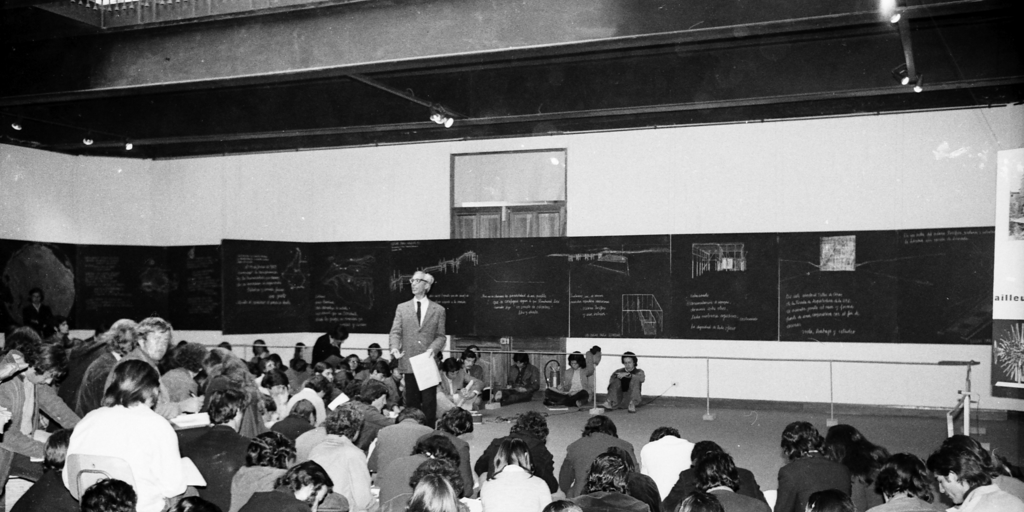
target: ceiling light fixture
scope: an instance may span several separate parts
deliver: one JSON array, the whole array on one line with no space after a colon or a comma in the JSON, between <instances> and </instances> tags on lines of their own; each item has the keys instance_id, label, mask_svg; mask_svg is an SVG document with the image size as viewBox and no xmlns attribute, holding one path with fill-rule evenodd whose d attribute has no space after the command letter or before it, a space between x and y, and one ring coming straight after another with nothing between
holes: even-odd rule
<instances>
[{"instance_id":1,"label":"ceiling light fixture","mask_svg":"<svg viewBox=\"0 0 1024 512\"><path fill-rule=\"evenodd\" d=\"M890 23L895 24L899 22L901 18L901 13L897 12L890 16Z\"/></svg>"},{"instance_id":2,"label":"ceiling light fixture","mask_svg":"<svg viewBox=\"0 0 1024 512\"><path fill-rule=\"evenodd\" d=\"M923 90L923 74L918 75L918 76L914 86L913 89L915 93L921 93Z\"/></svg>"},{"instance_id":3,"label":"ceiling light fixture","mask_svg":"<svg viewBox=\"0 0 1024 512\"><path fill-rule=\"evenodd\" d=\"M11 128L16 131L21 131L23 128L21 124L16 121L11 123Z\"/></svg>"},{"instance_id":4,"label":"ceiling light fixture","mask_svg":"<svg viewBox=\"0 0 1024 512\"><path fill-rule=\"evenodd\" d=\"M454 123L454 118L449 113L445 111L443 107L434 104L431 108L430 120L437 124L442 125L446 128L452 127Z\"/></svg>"},{"instance_id":5,"label":"ceiling light fixture","mask_svg":"<svg viewBox=\"0 0 1024 512\"><path fill-rule=\"evenodd\" d=\"M891 72L894 79L902 85L908 85L910 82L910 77L908 71L908 67L906 63L902 63L895 68Z\"/></svg>"},{"instance_id":6,"label":"ceiling light fixture","mask_svg":"<svg viewBox=\"0 0 1024 512\"><path fill-rule=\"evenodd\" d=\"M126 141L124 145L125 150L127 151L131 151L133 148L134 147L132 142L128 141Z\"/></svg>"},{"instance_id":7,"label":"ceiling light fixture","mask_svg":"<svg viewBox=\"0 0 1024 512\"><path fill-rule=\"evenodd\" d=\"M86 137L82 139L82 143L87 146L89 146L93 145L94 141L90 136L86 136Z\"/></svg>"}]
</instances>

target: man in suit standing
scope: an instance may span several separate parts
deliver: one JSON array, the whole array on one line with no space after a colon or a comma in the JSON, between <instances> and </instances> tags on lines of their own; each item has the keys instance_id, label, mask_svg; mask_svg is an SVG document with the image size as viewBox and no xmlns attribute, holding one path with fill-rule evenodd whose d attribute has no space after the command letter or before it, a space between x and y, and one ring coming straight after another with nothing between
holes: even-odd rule
<instances>
[{"instance_id":1,"label":"man in suit standing","mask_svg":"<svg viewBox=\"0 0 1024 512\"><path fill-rule=\"evenodd\" d=\"M445 329L445 308L425 297L435 280L430 274L418 271L409 279L414 299L398 305L389 340L389 350L393 358L399 361L399 370L405 381L405 406L421 409L426 417L425 425L433 428L436 418L436 386L420 390L408 359L429 351L431 357L441 351L446 340Z\"/></svg>"}]
</instances>

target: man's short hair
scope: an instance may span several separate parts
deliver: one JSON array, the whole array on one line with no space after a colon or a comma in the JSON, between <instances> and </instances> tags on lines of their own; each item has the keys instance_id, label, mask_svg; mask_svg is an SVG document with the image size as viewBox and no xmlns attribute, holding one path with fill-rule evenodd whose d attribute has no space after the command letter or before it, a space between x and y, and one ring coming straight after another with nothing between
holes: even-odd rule
<instances>
[{"instance_id":1,"label":"man's short hair","mask_svg":"<svg viewBox=\"0 0 1024 512\"><path fill-rule=\"evenodd\" d=\"M807 456L811 452L821 450L823 443L823 439L816 428L811 423L800 421L789 423L782 433L781 445L787 457L792 460Z\"/></svg>"},{"instance_id":2,"label":"man's short hair","mask_svg":"<svg viewBox=\"0 0 1024 512\"><path fill-rule=\"evenodd\" d=\"M510 429L510 434L526 434L536 438L541 441L546 441L549 434L549 428L545 417L536 411L527 411L516 418Z\"/></svg>"},{"instance_id":3,"label":"man's short hair","mask_svg":"<svg viewBox=\"0 0 1024 512\"><path fill-rule=\"evenodd\" d=\"M728 453L721 452L709 454L703 458L694 471L698 489L705 491L718 487L724 486L736 491L739 487L739 475L732 457Z\"/></svg>"},{"instance_id":4,"label":"man's short hair","mask_svg":"<svg viewBox=\"0 0 1024 512\"><path fill-rule=\"evenodd\" d=\"M137 503L137 496L132 486L120 480L112 479L104 479L91 486L83 493L80 501L81 507L81 512L135 512Z\"/></svg>"},{"instance_id":5,"label":"man's short hair","mask_svg":"<svg viewBox=\"0 0 1024 512\"><path fill-rule=\"evenodd\" d=\"M649 441L653 442L667 436L673 436L681 439L681 435L679 431L675 428L666 426L662 426L654 430L651 435Z\"/></svg>"},{"instance_id":6,"label":"man's short hair","mask_svg":"<svg viewBox=\"0 0 1024 512\"><path fill-rule=\"evenodd\" d=\"M857 512L849 496L842 491L835 489L829 489L812 493L807 500L806 512Z\"/></svg>"},{"instance_id":7,"label":"man's short hair","mask_svg":"<svg viewBox=\"0 0 1024 512\"><path fill-rule=\"evenodd\" d=\"M316 416L316 407L308 400L303 399L295 403L289 412L289 416L300 418L305 421L309 421L311 424L315 424L318 418Z\"/></svg>"},{"instance_id":8,"label":"man's short hair","mask_svg":"<svg viewBox=\"0 0 1024 512\"><path fill-rule=\"evenodd\" d=\"M33 367L37 373L42 374L48 372L52 372L54 381L59 381L64 375L66 371L68 362L66 352L61 344L45 343L39 349L37 359Z\"/></svg>"},{"instance_id":9,"label":"man's short hair","mask_svg":"<svg viewBox=\"0 0 1024 512\"><path fill-rule=\"evenodd\" d=\"M344 436L353 441L355 440L363 426L364 418L363 413L354 407L354 404L346 403L337 408L328 415L324 423L327 434L334 435Z\"/></svg>"},{"instance_id":10,"label":"man's short hair","mask_svg":"<svg viewBox=\"0 0 1024 512\"><path fill-rule=\"evenodd\" d=\"M43 471L59 471L65 466L66 455L69 442L72 431L68 429L60 429L53 433L47 440L45 444L44 451Z\"/></svg>"},{"instance_id":11,"label":"man's short hair","mask_svg":"<svg viewBox=\"0 0 1024 512\"><path fill-rule=\"evenodd\" d=\"M633 361L634 366L638 366L638 359L636 355L632 352L628 351L621 356L621 360L624 365L627 358L631 358Z\"/></svg>"},{"instance_id":12,"label":"man's short hair","mask_svg":"<svg viewBox=\"0 0 1024 512\"><path fill-rule=\"evenodd\" d=\"M529 356L525 353L519 352L514 354L512 359L514 363L524 363L529 364Z\"/></svg>"},{"instance_id":13,"label":"man's short hair","mask_svg":"<svg viewBox=\"0 0 1024 512\"><path fill-rule=\"evenodd\" d=\"M364 403L369 404L381 397L387 395L387 387L381 382L376 380L368 379L363 383L359 393L358 400Z\"/></svg>"},{"instance_id":14,"label":"man's short hair","mask_svg":"<svg viewBox=\"0 0 1024 512\"><path fill-rule=\"evenodd\" d=\"M459 407L454 407L445 412L440 419L438 423L438 430L457 436L475 431L471 413Z\"/></svg>"},{"instance_id":15,"label":"man's short hair","mask_svg":"<svg viewBox=\"0 0 1024 512\"><path fill-rule=\"evenodd\" d=\"M327 333L330 338L342 341L346 340L349 336L348 330L344 324L338 323L330 329Z\"/></svg>"},{"instance_id":16,"label":"man's short hair","mask_svg":"<svg viewBox=\"0 0 1024 512\"><path fill-rule=\"evenodd\" d=\"M467 348L462 353L460 359L461 361L465 361L467 359L472 359L475 361L479 359L477 352L471 349Z\"/></svg>"},{"instance_id":17,"label":"man's short hair","mask_svg":"<svg viewBox=\"0 0 1024 512\"><path fill-rule=\"evenodd\" d=\"M716 496L702 491L695 491L682 501L678 510L681 512L726 512L723 506Z\"/></svg>"},{"instance_id":18,"label":"man's short hair","mask_svg":"<svg viewBox=\"0 0 1024 512\"><path fill-rule=\"evenodd\" d=\"M319 393L329 394L333 383L321 374L315 374L308 380L306 382L304 387L311 389L316 392Z\"/></svg>"},{"instance_id":19,"label":"man's short hair","mask_svg":"<svg viewBox=\"0 0 1024 512\"><path fill-rule=\"evenodd\" d=\"M396 419L396 423L400 423L407 419L412 419L421 425L426 423L426 414L421 410L414 407L405 407L399 414Z\"/></svg>"},{"instance_id":20,"label":"man's short hair","mask_svg":"<svg viewBox=\"0 0 1024 512\"><path fill-rule=\"evenodd\" d=\"M442 435L429 435L421 438L417 441L411 455L415 455L422 454L432 458L441 458L451 461L457 465L460 463L460 457L456 448L450 439Z\"/></svg>"},{"instance_id":21,"label":"man's short hair","mask_svg":"<svg viewBox=\"0 0 1024 512\"><path fill-rule=\"evenodd\" d=\"M391 375L391 362L382 358L374 362L370 368L371 373L376 372L383 376L387 377Z\"/></svg>"},{"instance_id":22,"label":"man's short hair","mask_svg":"<svg viewBox=\"0 0 1024 512\"><path fill-rule=\"evenodd\" d=\"M703 440L696 443L691 451L690 460L691 458L691 466L696 466L706 455L713 453L724 453L724 451L718 444L713 441L707 440Z\"/></svg>"},{"instance_id":23,"label":"man's short hair","mask_svg":"<svg viewBox=\"0 0 1024 512\"><path fill-rule=\"evenodd\" d=\"M460 370L463 366L460 361L452 357L449 357L442 362L441 367L441 371L445 373L452 372L456 372Z\"/></svg>"},{"instance_id":24,"label":"man's short hair","mask_svg":"<svg viewBox=\"0 0 1024 512\"><path fill-rule=\"evenodd\" d=\"M589 353L593 354L591 355L595 355L598 353L602 352L602 348L600 346L594 345L589 349Z\"/></svg>"},{"instance_id":25,"label":"man's short hair","mask_svg":"<svg viewBox=\"0 0 1024 512\"><path fill-rule=\"evenodd\" d=\"M4 348L9 352L15 350L21 353L25 363L34 368L36 367L39 357L39 350L43 343L41 338L37 332L31 327L19 327L5 337Z\"/></svg>"},{"instance_id":26,"label":"man's short hair","mask_svg":"<svg viewBox=\"0 0 1024 512\"><path fill-rule=\"evenodd\" d=\"M1000 475L1000 467L997 467L998 459L993 457L989 451L985 449L981 443L976 439L966 435L960 434L956 434L945 439L939 448L948 448L963 449L972 452L981 463L982 467L990 476L994 478ZM1006 471L1007 475L1010 472Z\"/></svg>"},{"instance_id":27,"label":"man's short hair","mask_svg":"<svg viewBox=\"0 0 1024 512\"><path fill-rule=\"evenodd\" d=\"M409 483L414 490L422 478L428 475L437 475L447 480L455 492L457 497L461 499L464 494L464 482L459 468L458 459L454 462L447 459L429 459L420 464L411 476Z\"/></svg>"},{"instance_id":28,"label":"man's short hair","mask_svg":"<svg viewBox=\"0 0 1024 512\"><path fill-rule=\"evenodd\" d=\"M202 364L207 352L206 347L198 343L186 343L175 348L172 354L172 359L175 365L195 373L199 373L203 369Z\"/></svg>"},{"instance_id":29,"label":"man's short hair","mask_svg":"<svg viewBox=\"0 0 1024 512\"><path fill-rule=\"evenodd\" d=\"M924 462L915 455L907 453L898 453L891 456L880 469L875 479L874 488L880 496L892 496L906 492L912 496L927 502L931 502L933 498L931 491L931 480Z\"/></svg>"},{"instance_id":30,"label":"man's short hair","mask_svg":"<svg viewBox=\"0 0 1024 512\"><path fill-rule=\"evenodd\" d=\"M313 461L307 461L298 464L288 469L286 473L277 479L276 484L277 487L286 487L293 493L304 487L309 486L313 486L313 492L310 497L310 501L314 499L322 487L333 488L333 482L325 470L317 463Z\"/></svg>"},{"instance_id":31,"label":"man's short hair","mask_svg":"<svg viewBox=\"0 0 1024 512\"><path fill-rule=\"evenodd\" d=\"M230 388L222 390L214 391L208 398L208 411L211 422L214 425L226 424L233 420L247 406L248 396L242 391L237 389Z\"/></svg>"},{"instance_id":32,"label":"man's short hair","mask_svg":"<svg viewBox=\"0 0 1024 512\"><path fill-rule=\"evenodd\" d=\"M991 477L989 471L981 457L973 451L959 447L944 447L931 454L927 461L927 467L936 476L947 476L952 472L962 481L968 484L972 488L991 484Z\"/></svg>"},{"instance_id":33,"label":"man's short hair","mask_svg":"<svg viewBox=\"0 0 1024 512\"><path fill-rule=\"evenodd\" d=\"M617 438L617 428L615 424L611 419L604 415L596 415L588 419L583 430L582 437L587 437L595 433L603 433Z\"/></svg>"},{"instance_id":34,"label":"man's short hair","mask_svg":"<svg viewBox=\"0 0 1024 512\"><path fill-rule=\"evenodd\" d=\"M610 492L624 494L628 494L627 481L628 471L627 464L620 456L605 453L598 456L591 465L584 490L586 494L597 492Z\"/></svg>"},{"instance_id":35,"label":"man's short hair","mask_svg":"<svg viewBox=\"0 0 1024 512\"><path fill-rule=\"evenodd\" d=\"M159 317L148 317L139 322L136 327L136 340L145 340L150 334L157 333L162 333L173 334L173 330L171 324L165 320Z\"/></svg>"},{"instance_id":36,"label":"man's short hair","mask_svg":"<svg viewBox=\"0 0 1024 512\"><path fill-rule=\"evenodd\" d=\"M292 463L296 457L295 443L285 435L275 431L269 431L258 435L251 440L247 448L246 461L246 466L257 466L287 469Z\"/></svg>"}]
</instances>

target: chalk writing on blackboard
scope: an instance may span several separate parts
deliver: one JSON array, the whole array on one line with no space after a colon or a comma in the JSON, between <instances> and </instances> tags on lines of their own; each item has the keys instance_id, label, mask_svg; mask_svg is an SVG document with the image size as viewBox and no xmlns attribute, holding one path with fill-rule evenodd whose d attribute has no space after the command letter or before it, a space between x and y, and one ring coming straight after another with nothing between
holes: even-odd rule
<instances>
[{"instance_id":1,"label":"chalk writing on blackboard","mask_svg":"<svg viewBox=\"0 0 1024 512\"><path fill-rule=\"evenodd\" d=\"M270 261L270 256L263 254L237 254L236 259L237 269L235 276L239 297L236 301L236 305L291 305L286 293L284 280L276 264Z\"/></svg>"},{"instance_id":2,"label":"chalk writing on blackboard","mask_svg":"<svg viewBox=\"0 0 1024 512\"><path fill-rule=\"evenodd\" d=\"M814 328L808 329L802 328L805 321L825 319L847 319L861 317L860 313L851 299L840 292L815 292L811 293L786 294L785 299L786 329L800 329L802 335L830 337L837 335L852 335L856 333L856 329L844 328L831 329L827 328Z\"/></svg>"}]
</instances>

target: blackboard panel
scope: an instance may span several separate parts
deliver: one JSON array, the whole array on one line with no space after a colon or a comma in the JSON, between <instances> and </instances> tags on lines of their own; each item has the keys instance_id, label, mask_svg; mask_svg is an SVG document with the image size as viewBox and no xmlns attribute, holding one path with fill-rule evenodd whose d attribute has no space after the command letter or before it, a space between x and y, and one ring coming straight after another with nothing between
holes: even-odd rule
<instances>
[{"instance_id":1,"label":"blackboard panel","mask_svg":"<svg viewBox=\"0 0 1024 512\"><path fill-rule=\"evenodd\" d=\"M389 332L397 304L413 299L408 279L416 272L421 270L430 274L436 279L429 293L429 298L446 308L446 334L467 336L476 334L474 324L474 299L476 292L476 277L480 261L476 248L476 240L431 240L426 241L411 241L391 242L391 271L388 280L391 303L382 314L388 320L386 332Z\"/></svg>"},{"instance_id":2,"label":"blackboard panel","mask_svg":"<svg viewBox=\"0 0 1024 512\"><path fill-rule=\"evenodd\" d=\"M219 245L167 247L167 260L172 273L172 280L178 284L170 295L170 320L175 329L202 330L221 330L222 291L221 270L222 265Z\"/></svg>"},{"instance_id":3,"label":"blackboard panel","mask_svg":"<svg viewBox=\"0 0 1024 512\"><path fill-rule=\"evenodd\" d=\"M222 244L223 308L225 334L277 333L284 332L309 332L312 327L312 290L309 257L309 244L290 242L275 242L224 240Z\"/></svg>"},{"instance_id":4,"label":"blackboard panel","mask_svg":"<svg viewBox=\"0 0 1024 512\"><path fill-rule=\"evenodd\" d=\"M106 327L118 319L126 318L138 321L150 316L170 317L170 295L181 284L172 277L167 258L167 251L164 247L141 246L83 245L78 248L77 303L80 327L99 328Z\"/></svg>"},{"instance_id":5,"label":"blackboard panel","mask_svg":"<svg viewBox=\"0 0 1024 512\"><path fill-rule=\"evenodd\" d=\"M898 269L897 260L898 239L896 231L876 231L872 232L848 232L783 234L779 236L780 310L781 341L822 341L895 342L897 337L896 317Z\"/></svg>"},{"instance_id":6,"label":"blackboard panel","mask_svg":"<svg viewBox=\"0 0 1024 512\"><path fill-rule=\"evenodd\" d=\"M352 333L389 333L394 314L390 291L390 242L356 242L351 243L321 243L312 245L313 329L318 332L325 332L331 327L341 322Z\"/></svg>"},{"instance_id":7,"label":"blackboard panel","mask_svg":"<svg viewBox=\"0 0 1024 512\"><path fill-rule=\"evenodd\" d=\"M727 235L672 235L672 286L673 296L669 337L692 339L753 340L778 340L778 238L776 234L731 234Z\"/></svg>"},{"instance_id":8,"label":"blackboard panel","mask_svg":"<svg viewBox=\"0 0 1024 512\"><path fill-rule=\"evenodd\" d=\"M668 235L621 237L581 237L568 239L569 248L565 257L568 264L571 296L570 309L570 337L607 337L648 338L665 337L666 318L672 311L669 283L670 249Z\"/></svg>"},{"instance_id":9,"label":"blackboard panel","mask_svg":"<svg viewBox=\"0 0 1024 512\"><path fill-rule=\"evenodd\" d=\"M994 239L994 228L990 227L920 230L899 231L899 270L898 311L899 341L906 343L987 344L991 342Z\"/></svg>"},{"instance_id":10,"label":"blackboard panel","mask_svg":"<svg viewBox=\"0 0 1024 512\"><path fill-rule=\"evenodd\" d=\"M70 327L77 327L75 301L76 296L75 275L76 246L68 244L56 244L6 240L0 240L0 327L6 333L10 328L22 325L22 309L30 304L29 290L38 287L44 291L44 304L50 307L53 314L68 318Z\"/></svg>"},{"instance_id":11,"label":"blackboard panel","mask_svg":"<svg viewBox=\"0 0 1024 512\"><path fill-rule=\"evenodd\" d=\"M566 238L521 238L517 239L494 239L478 240L479 263L477 267L476 330L478 335L507 336L548 336L563 337L568 334L568 247Z\"/></svg>"}]
</instances>

